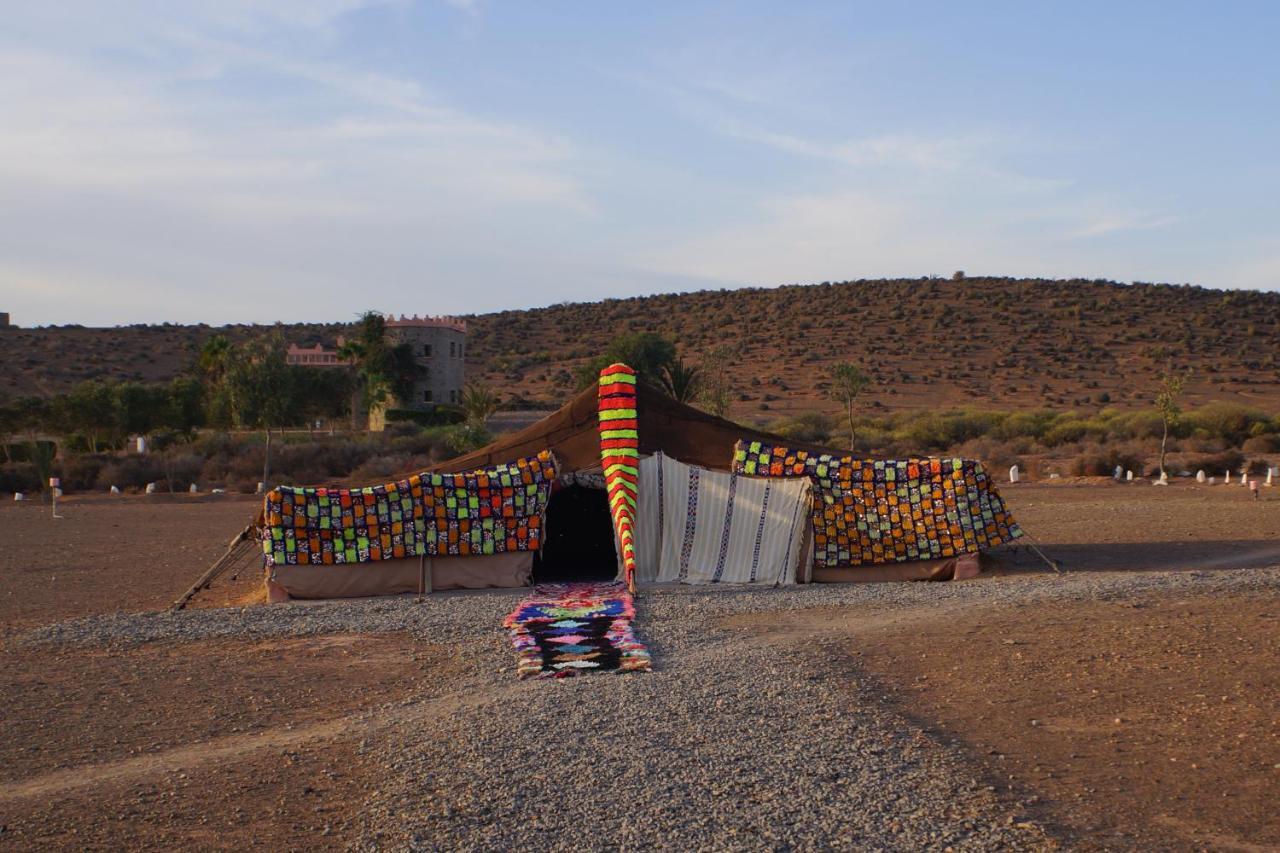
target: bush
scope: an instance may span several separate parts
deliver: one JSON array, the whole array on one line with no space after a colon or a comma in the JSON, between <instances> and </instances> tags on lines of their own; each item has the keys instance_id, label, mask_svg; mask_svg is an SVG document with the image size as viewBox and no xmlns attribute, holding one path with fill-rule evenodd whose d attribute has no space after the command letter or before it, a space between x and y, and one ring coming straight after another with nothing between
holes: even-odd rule
<instances>
[{"instance_id":1,"label":"bush","mask_svg":"<svg viewBox=\"0 0 1280 853\"><path fill-rule=\"evenodd\" d=\"M144 489L147 484L162 480L164 473L156 459L150 455L115 458L102 466L97 477L97 487L102 490L108 490L113 484L123 489L127 488Z\"/></svg>"},{"instance_id":2,"label":"bush","mask_svg":"<svg viewBox=\"0 0 1280 853\"><path fill-rule=\"evenodd\" d=\"M1254 425L1261 423L1264 429L1269 429L1270 420L1266 415L1257 409L1232 403L1214 402L1186 414L1185 419L1191 427L1201 429L1212 436L1220 438L1237 447L1248 437Z\"/></svg>"},{"instance_id":3,"label":"bush","mask_svg":"<svg viewBox=\"0 0 1280 853\"><path fill-rule=\"evenodd\" d=\"M43 484L39 472L34 464L29 462L11 462L0 464L0 492L13 493L11 492L41 493Z\"/></svg>"},{"instance_id":4,"label":"bush","mask_svg":"<svg viewBox=\"0 0 1280 853\"><path fill-rule=\"evenodd\" d=\"M112 458L106 455L85 455L67 456L61 459L57 475L61 479L63 491L86 491L95 488L101 468Z\"/></svg>"},{"instance_id":5,"label":"bush","mask_svg":"<svg viewBox=\"0 0 1280 853\"><path fill-rule=\"evenodd\" d=\"M1187 468L1193 471L1198 470L1204 470L1208 475L1217 476L1225 472L1237 473L1245 462L1245 455L1236 449L1228 449L1216 454L1209 454L1190 458L1187 463Z\"/></svg>"},{"instance_id":6,"label":"bush","mask_svg":"<svg viewBox=\"0 0 1280 853\"><path fill-rule=\"evenodd\" d=\"M768 425L768 430L793 440L806 443L819 444L830 443L835 428L833 418L819 412L806 412L791 418L778 420Z\"/></svg>"},{"instance_id":7,"label":"bush","mask_svg":"<svg viewBox=\"0 0 1280 853\"><path fill-rule=\"evenodd\" d=\"M461 407L447 404L437 404L432 410L426 411L403 409L388 409L385 414L387 423L404 422L413 423L423 427L437 426L457 424L465 420L465 415Z\"/></svg>"},{"instance_id":8,"label":"bush","mask_svg":"<svg viewBox=\"0 0 1280 853\"><path fill-rule=\"evenodd\" d=\"M1280 434L1270 433L1265 433L1251 437L1243 443L1242 450L1247 454L1260 453L1280 453Z\"/></svg>"},{"instance_id":9,"label":"bush","mask_svg":"<svg viewBox=\"0 0 1280 853\"><path fill-rule=\"evenodd\" d=\"M1074 476L1113 476L1117 466L1126 471L1133 471L1136 477L1144 475L1145 463L1141 456L1115 447L1104 450L1099 448L1078 456L1071 464L1070 473Z\"/></svg>"}]
</instances>

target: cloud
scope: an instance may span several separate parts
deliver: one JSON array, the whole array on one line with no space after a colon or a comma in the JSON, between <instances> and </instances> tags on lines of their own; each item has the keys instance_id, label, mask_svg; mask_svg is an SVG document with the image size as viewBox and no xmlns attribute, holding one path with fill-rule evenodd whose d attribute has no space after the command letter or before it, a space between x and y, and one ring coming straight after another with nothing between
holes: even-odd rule
<instances>
[{"instance_id":1,"label":"cloud","mask_svg":"<svg viewBox=\"0 0 1280 853\"><path fill-rule=\"evenodd\" d=\"M1094 219L1074 232L1073 236L1083 238L1105 236L1124 232L1150 230L1164 227L1180 222L1180 217L1147 213L1129 213L1108 215Z\"/></svg>"}]
</instances>

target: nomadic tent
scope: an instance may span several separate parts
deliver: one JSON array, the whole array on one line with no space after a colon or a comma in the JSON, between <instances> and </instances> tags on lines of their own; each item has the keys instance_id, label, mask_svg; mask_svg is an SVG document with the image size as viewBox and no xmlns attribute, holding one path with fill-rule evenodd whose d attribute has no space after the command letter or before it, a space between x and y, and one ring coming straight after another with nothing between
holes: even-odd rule
<instances>
[{"instance_id":1,"label":"nomadic tent","mask_svg":"<svg viewBox=\"0 0 1280 853\"><path fill-rule=\"evenodd\" d=\"M680 580L694 583L948 579L976 574L977 539L958 535L973 525L954 496L977 491L987 496L984 508L1000 512L1003 526L980 546L991 547L1018 535L992 485L976 463L966 463L965 475L916 468L921 460L844 470L842 476L867 477L865 491L833 485L827 476L828 467L838 467L839 451L789 441L683 405L643 383L634 383L623 419L605 424L603 386L584 389L569 404L526 428L503 436L487 446L439 464L412 478L349 493L367 511L340 523L342 490L275 490L268 496L264 529L280 534L266 542L269 593L274 600L392 594L453 588L514 587L532 582L606 579L620 574L621 555L633 556L639 580ZM921 542L938 531L957 531L944 550L927 547L884 553L877 544L869 546L868 558L839 561L847 551L827 549L828 541L847 543L846 528L873 519L862 538L878 536L879 529L908 529ZM340 550L319 538L318 520L330 512L334 524L355 525L354 544L349 539ZM396 537L416 511L419 520L426 514L440 538L429 545ZM609 426L629 426L633 450L604 451L612 464L602 467L602 437ZM747 464L744 453L801 455L801 465L759 467ZM921 489L940 515L932 528L920 525ZM321 557L312 562L287 549L305 537ZM608 453L632 453L640 464L621 464ZM891 501L892 507L852 505L851 500ZM618 495L619 468L630 491ZM506 516L495 535L492 513ZM637 531L634 552L630 544L631 526ZM882 488L885 476L902 478ZM838 502L845 512L829 511Z\"/></svg>"}]
</instances>

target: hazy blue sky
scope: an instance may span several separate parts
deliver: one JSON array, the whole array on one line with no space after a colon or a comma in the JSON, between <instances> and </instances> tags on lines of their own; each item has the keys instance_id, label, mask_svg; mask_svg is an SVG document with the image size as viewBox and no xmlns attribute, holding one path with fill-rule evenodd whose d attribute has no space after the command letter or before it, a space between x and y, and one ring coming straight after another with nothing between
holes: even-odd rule
<instances>
[{"instance_id":1,"label":"hazy blue sky","mask_svg":"<svg viewBox=\"0 0 1280 853\"><path fill-rule=\"evenodd\" d=\"M0 305L21 324L342 320L368 307L397 312L469 312L654 292L888 276L987 274L1103 277L1275 289L1280 283L1280 3L762 3L251 0L20 3L9 1L0 28Z\"/></svg>"}]
</instances>

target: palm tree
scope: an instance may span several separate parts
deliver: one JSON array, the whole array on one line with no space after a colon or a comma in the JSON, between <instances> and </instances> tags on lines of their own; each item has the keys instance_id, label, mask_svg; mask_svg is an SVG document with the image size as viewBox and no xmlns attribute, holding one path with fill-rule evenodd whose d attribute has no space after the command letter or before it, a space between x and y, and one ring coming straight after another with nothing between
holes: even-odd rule
<instances>
[{"instance_id":1,"label":"palm tree","mask_svg":"<svg viewBox=\"0 0 1280 853\"><path fill-rule=\"evenodd\" d=\"M682 357L678 357L663 367L661 375L661 381L664 389L670 397L681 403L691 403L698 395L700 388L700 381L699 370L697 366L686 365Z\"/></svg>"},{"instance_id":2,"label":"palm tree","mask_svg":"<svg viewBox=\"0 0 1280 853\"><path fill-rule=\"evenodd\" d=\"M462 406L468 422L482 427L489 417L497 411L500 405L498 397L491 389L478 383L468 383L464 390L462 397Z\"/></svg>"}]
</instances>

